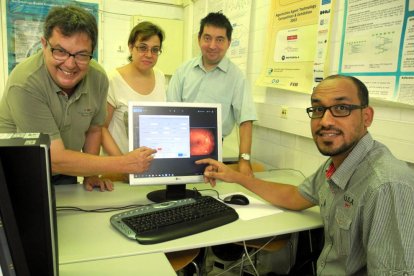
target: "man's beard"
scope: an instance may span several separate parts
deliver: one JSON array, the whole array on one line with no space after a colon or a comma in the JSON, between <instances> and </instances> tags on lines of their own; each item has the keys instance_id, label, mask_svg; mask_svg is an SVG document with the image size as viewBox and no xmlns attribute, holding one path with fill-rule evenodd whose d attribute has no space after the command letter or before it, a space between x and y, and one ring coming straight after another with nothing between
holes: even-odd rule
<instances>
[{"instance_id":1,"label":"man's beard","mask_svg":"<svg viewBox=\"0 0 414 276\"><path fill-rule=\"evenodd\" d=\"M325 156L334 156L342 154L351 151L353 147L357 144L358 141L359 140L355 139L349 143L345 143L338 148L334 149L330 149L329 147L325 148L320 146L315 139L316 145L320 153ZM334 130L338 132L338 135L342 135L343 133L340 129L332 128L325 128L323 127L320 129L315 133L317 137L319 136L321 131L330 131ZM329 141L327 142L321 142L324 146L329 146L333 144L333 142Z\"/></svg>"},{"instance_id":2,"label":"man's beard","mask_svg":"<svg viewBox=\"0 0 414 276\"><path fill-rule=\"evenodd\" d=\"M342 154L348 152L350 152L357 143L357 141L355 140L350 143L345 143L341 146L339 148L333 149L322 149L317 142L317 144L316 144L319 151L322 155L327 156L334 156ZM325 145L330 144L332 144L332 142L326 142Z\"/></svg>"}]
</instances>

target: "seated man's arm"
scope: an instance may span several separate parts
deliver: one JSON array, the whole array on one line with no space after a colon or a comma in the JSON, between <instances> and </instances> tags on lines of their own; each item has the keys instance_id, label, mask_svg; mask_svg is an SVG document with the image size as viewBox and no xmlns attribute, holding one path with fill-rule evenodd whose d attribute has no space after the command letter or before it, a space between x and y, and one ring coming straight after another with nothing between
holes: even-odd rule
<instances>
[{"instance_id":1,"label":"seated man's arm","mask_svg":"<svg viewBox=\"0 0 414 276\"><path fill-rule=\"evenodd\" d=\"M304 197L303 197L296 186L292 185L266 181L253 177L245 175L230 168L221 162L211 159L196 160L196 164L207 164L204 174L206 182L210 182L214 187L217 179L227 182L237 183L256 194L270 203L276 206L292 210L303 210L316 205Z\"/></svg>"}]
</instances>

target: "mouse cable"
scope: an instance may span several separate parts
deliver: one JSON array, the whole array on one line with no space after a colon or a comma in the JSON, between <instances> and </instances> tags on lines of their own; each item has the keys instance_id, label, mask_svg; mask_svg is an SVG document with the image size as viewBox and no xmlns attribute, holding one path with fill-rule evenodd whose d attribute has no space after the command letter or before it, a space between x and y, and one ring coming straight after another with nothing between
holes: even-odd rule
<instances>
[{"instance_id":1,"label":"mouse cable","mask_svg":"<svg viewBox=\"0 0 414 276\"><path fill-rule=\"evenodd\" d=\"M194 187L193 186L193 191L199 192L208 191L212 191L216 193L217 197L217 199L222 200L220 201L224 201L220 198L220 195L218 191L214 189L198 189Z\"/></svg>"},{"instance_id":2,"label":"mouse cable","mask_svg":"<svg viewBox=\"0 0 414 276\"><path fill-rule=\"evenodd\" d=\"M57 212L70 211L82 212L93 213L100 213L111 212L115 211L126 210L144 206L143 204L132 204L134 205L130 205L115 207L107 207L92 209L84 209L79 207L73 206L57 206L56 209Z\"/></svg>"}]
</instances>

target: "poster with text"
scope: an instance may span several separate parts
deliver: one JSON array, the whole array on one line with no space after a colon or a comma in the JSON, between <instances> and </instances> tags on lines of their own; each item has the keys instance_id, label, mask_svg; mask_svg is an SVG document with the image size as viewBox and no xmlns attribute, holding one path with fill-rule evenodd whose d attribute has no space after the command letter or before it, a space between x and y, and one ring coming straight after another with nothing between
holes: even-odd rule
<instances>
[{"instance_id":1,"label":"poster with text","mask_svg":"<svg viewBox=\"0 0 414 276\"><path fill-rule=\"evenodd\" d=\"M341 44L341 52L338 71L342 74L352 75L362 80L367 86L371 97L408 104L414 105L414 22L413 0L405 0L373 1L367 0L345 0L345 12L343 28L343 36Z\"/></svg>"},{"instance_id":2,"label":"poster with text","mask_svg":"<svg viewBox=\"0 0 414 276\"><path fill-rule=\"evenodd\" d=\"M320 1L316 0L305 0L301 1L287 0L273 0L271 3L271 17L269 21L267 47L264 67L257 81L258 85L277 88L299 92L308 93L311 91L313 84L313 73L314 61L317 45L318 20L319 16L319 7Z\"/></svg>"}]
</instances>

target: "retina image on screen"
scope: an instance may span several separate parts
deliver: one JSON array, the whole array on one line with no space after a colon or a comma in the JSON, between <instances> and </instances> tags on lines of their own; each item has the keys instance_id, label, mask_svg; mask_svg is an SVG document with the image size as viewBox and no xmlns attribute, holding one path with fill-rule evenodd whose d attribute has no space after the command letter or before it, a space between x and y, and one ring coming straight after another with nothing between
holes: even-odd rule
<instances>
[{"instance_id":1,"label":"retina image on screen","mask_svg":"<svg viewBox=\"0 0 414 276\"><path fill-rule=\"evenodd\" d=\"M154 191L148 194L147 198L154 202L161 202L183 198L194 197L199 194L195 191L186 189L186 184L203 182L203 173L206 165L196 165L194 161L205 158L211 158L222 162L222 137L221 104L204 103L158 102L129 102L128 118L129 150L144 146L158 150L148 171L140 174L130 174L129 180L131 185L155 185L166 184L166 189Z\"/></svg>"}]
</instances>

